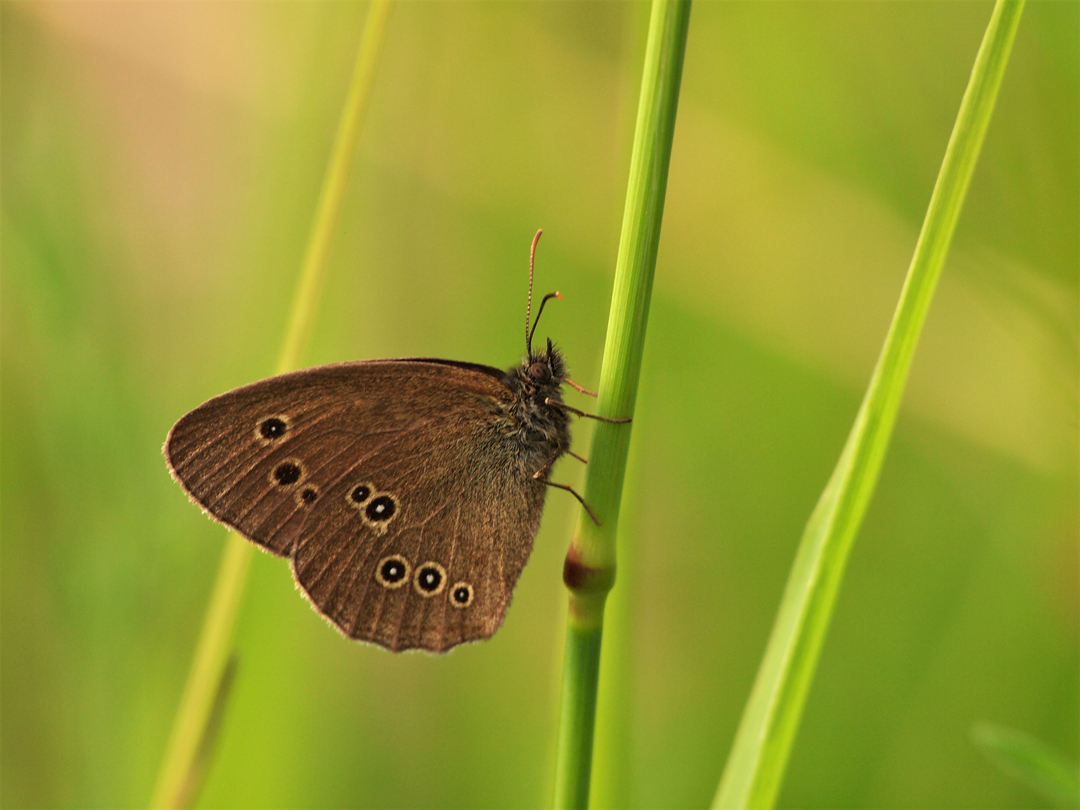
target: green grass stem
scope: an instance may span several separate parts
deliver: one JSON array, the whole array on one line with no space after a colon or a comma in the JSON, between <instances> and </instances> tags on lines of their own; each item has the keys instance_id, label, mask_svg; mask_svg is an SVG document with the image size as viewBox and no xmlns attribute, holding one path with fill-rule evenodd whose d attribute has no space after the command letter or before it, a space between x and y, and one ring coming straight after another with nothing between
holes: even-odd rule
<instances>
[{"instance_id":1,"label":"green grass stem","mask_svg":"<svg viewBox=\"0 0 1080 810\"><path fill-rule=\"evenodd\" d=\"M874 490L891 435L915 348L946 256L995 103L1025 0L997 0L966 89L897 307L867 391L837 465L804 531L773 630L712 806L719 808L768 808L774 806L835 603L850 549Z\"/></svg>"},{"instance_id":2,"label":"green grass stem","mask_svg":"<svg viewBox=\"0 0 1080 810\"><path fill-rule=\"evenodd\" d=\"M210 733L216 725L212 720L223 708L215 705L227 667L235 625L253 549L250 542L230 530L192 662L150 804L154 808L181 808L196 797L198 777L205 773L207 764L199 758L211 749ZM295 368L307 339L317 306L333 237L337 229L389 17L390 0L373 0L369 8L352 78L319 197L285 335L274 373L280 374Z\"/></svg>"},{"instance_id":3,"label":"green grass stem","mask_svg":"<svg viewBox=\"0 0 1080 810\"><path fill-rule=\"evenodd\" d=\"M607 417L633 417L662 218L690 11L690 0L653 0L621 236L601 375L597 413ZM598 422L594 430L584 496L603 524L597 527L583 510L563 570L570 593L560 723L556 761L555 808L585 808L588 804L604 606L615 576L618 517L630 436L630 425Z\"/></svg>"}]
</instances>

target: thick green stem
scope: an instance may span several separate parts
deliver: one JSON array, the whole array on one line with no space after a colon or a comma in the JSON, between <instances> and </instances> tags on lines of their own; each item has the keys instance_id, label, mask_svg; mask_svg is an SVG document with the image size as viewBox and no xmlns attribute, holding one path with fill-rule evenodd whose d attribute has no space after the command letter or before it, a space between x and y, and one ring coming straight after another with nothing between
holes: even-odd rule
<instances>
[{"instance_id":1,"label":"thick green stem","mask_svg":"<svg viewBox=\"0 0 1080 810\"><path fill-rule=\"evenodd\" d=\"M993 110L1023 6L1023 0L997 0L950 139L895 314L865 396L836 467L804 531L770 640L713 804L718 808L770 808L775 802L841 584L849 553L875 487L893 428L913 356Z\"/></svg>"},{"instance_id":2,"label":"thick green stem","mask_svg":"<svg viewBox=\"0 0 1080 810\"><path fill-rule=\"evenodd\" d=\"M252 552L252 544L234 532L229 533L192 662L150 804L154 808L179 808L196 797L198 776L206 772L205 763L199 759L212 749L209 741L216 701L229 658L233 633ZM372 0L353 75L318 202L284 340L275 373L282 373L294 369L310 330L325 272L329 250L340 214L386 28L390 6L388 0Z\"/></svg>"},{"instance_id":3,"label":"thick green stem","mask_svg":"<svg viewBox=\"0 0 1080 810\"><path fill-rule=\"evenodd\" d=\"M632 418L634 409L659 240L690 9L690 0L653 0L625 207L598 399L598 414L612 418ZM595 426L584 495L603 525L597 526L583 510L563 571L570 597L554 801L557 808L584 808L588 803L604 605L615 575L618 516L630 436L629 424L599 423Z\"/></svg>"},{"instance_id":4,"label":"thick green stem","mask_svg":"<svg viewBox=\"0 0 1080 810\"><path fill-rule=\"evenodd\" d=\"M581 808L588 807L597 692L596 687L601 652L603 603L605 593L583 598L572 594L564 656L564 676L559 734L556 794L556 807ZM590 598L600 603L590 609L584 605ZM579 621L575 615L580 612L586 613L586 622Z\"/></svg>"}]
</instances>

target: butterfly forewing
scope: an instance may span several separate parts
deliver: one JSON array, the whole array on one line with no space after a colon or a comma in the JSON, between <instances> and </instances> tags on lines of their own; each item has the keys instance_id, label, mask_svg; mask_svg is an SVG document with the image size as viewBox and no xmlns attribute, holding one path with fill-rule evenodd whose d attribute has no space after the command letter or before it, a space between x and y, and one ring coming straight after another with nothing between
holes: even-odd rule
<instances>
[{"instance_id":1,"label":"butterfly forewing","mask_svg":"<svg viewBox=\"0 0 1080 810\"><path fill-rule=\"evenodd\" d=\"M318 480L327 474L321 470L341 442L340 425L355 412L369 413L368 440L374 444L414 420L378 412L378 400L369 383L379 377L361 363L327 366L308 376L299 371L251 384L211 399L181 419L170 433L164 450L174 476L195 501L219 520L274 553L287 557L305 514L304 489L306 484L318 500Z\"/></svg>"},{"instance_id":2,"label":"butterfly forewing","mask_svg":"<svg viewBox=\"0 0 1080 810\"><path fill-rule=\"evenodd\" d=\"M511 396L497 370L479 366L429 361L372 361L328 366L262 381L212 399L179 421L166 442L166 454L176 479L210 514L274 553L291 557L295 576L312 603L346 635L396 649L444 650L462 642L491 636L502 622L515 582L527 559L543 505L544 484L523 473L501 410Z\"/></svg>"}]
</instances>

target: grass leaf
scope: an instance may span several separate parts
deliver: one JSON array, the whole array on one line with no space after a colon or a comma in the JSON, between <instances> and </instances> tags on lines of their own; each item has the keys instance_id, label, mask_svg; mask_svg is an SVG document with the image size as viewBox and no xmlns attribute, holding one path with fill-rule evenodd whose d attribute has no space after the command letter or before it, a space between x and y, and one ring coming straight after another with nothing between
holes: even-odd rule
<instances>
[{"instance_id":1,"label":"grass leaf","mask_svg":"<svg viewBox=\"0 0 1080 810\"><path fill-rule=\"evenodd\" d=\"M913 356L993 110L1024 3L1020 0L997 0L977 57L934 189L901 296L869 386L839 460L804 531L767 648L713 803L716 808L773 807L777 796L840 587L849 552L875 488L894 425Z\"/></svg>"},{"instance_id":2,"label":"grass leaf","mask_svg":"<svg viewBox=\"0 0 1080 810\"><path fill-rule=\"evenodd\" d=\"M1074 808L1080 806L1080 770L1076 763L1070 763L1064 755L1038 740L1020 731L989 723L979 723L971 731L972 741L1000 770L1021 782L1057 807Z\"/></svg>"}]
</instances>

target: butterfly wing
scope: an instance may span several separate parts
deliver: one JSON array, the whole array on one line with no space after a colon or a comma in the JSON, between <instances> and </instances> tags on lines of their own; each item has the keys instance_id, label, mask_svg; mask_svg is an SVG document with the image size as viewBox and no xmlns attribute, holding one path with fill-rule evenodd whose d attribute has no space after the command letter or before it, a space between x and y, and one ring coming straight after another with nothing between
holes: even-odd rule
<instances>
[{"instance_id":1,"label":"butterfly wing","mask_svg":"<svg viewBox=\"0 0 1080 810\"><path fill-rule=\"evenodd\" d=\"M295 578L314 606L346 635L397 650L415 648L442 651L463 642L489 637L502 623L515 583L528 557L541 514L545 487L526 467L506 411L513 397L496 368L423 359L335 364L271 378L216 397L182 418L171 431L164 450L174 476L199 506L274 554L291 557Z\"/></svg>"}]
</instances>

